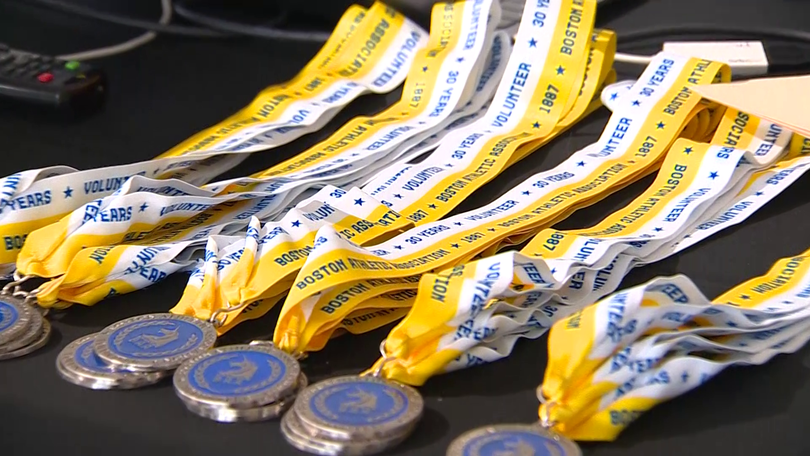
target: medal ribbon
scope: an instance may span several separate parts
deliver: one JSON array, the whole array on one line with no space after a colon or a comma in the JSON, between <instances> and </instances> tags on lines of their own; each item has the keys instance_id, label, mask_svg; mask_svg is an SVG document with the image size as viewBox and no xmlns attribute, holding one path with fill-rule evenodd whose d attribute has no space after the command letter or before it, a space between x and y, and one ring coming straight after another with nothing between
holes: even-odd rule
<instances>
[{"instance_id":1,"label":"medal ribbon","mask_svg":"<svg viewBox=\"0 0 810 456\"><path fill-rule=\"evenodd\" d=\"M220 332L224 332L245 319L261 316L281 299L292 283L291 279L312 247L312 241L316 240L314 230L309 238L304 238L293 244L281 236L258 247L258 252L252 249L253 243L247 238L240 244L220 249L219 259L236 254L240 255L239 262L230 262L217 268L199 269L194 276L203 279L190 281L183 299L173 312L191 314L190 306L197 316L203 318L209 314L210 305L186 306L186 302L194 302L203 290L210 301L216 300L216 293L211 291L218 286L222 289L223 301L229 311L219 328ZM579 104L587 106L597 87L601 85L611 61L603 57L613 43L609 34L602 34L596 40L596 51L593 56L594 69L587 86L583 85L584 103ZM342 236L359 244L351 230L339 230ZM398 167L395 172L388 168L380 173L382 177L400 172ZM265 228L262 233L270 232L279 228L273 225ZM364 199L355 199L355 204L364 204ZM442 152L440 147L432 156ZM230 310L244 310L240 314ZM388 235L397 234L388 229Z\"/></svg>"},{"instance_id":2,"label":"medal ribbon","mask_svg":"<svg viewBox=\"0 0 810 456\"><path fill-rule=\"evenodd\" d=\"M470 139L470 131L480 130L479 123L493 116L493 111L504 117L504 126L509 117L500 114L504 100L514 100L510 106L515 109L515 117L530 111L539 110L538 105L555 117L565 113L565 106L575 106L576 96L570 98L563 90L559 91L559 98L555 109L548 108L537 100L538 89L545 93L554 77L565 79L566 66L571 83L584 81L591 41L590 28L593 4L575 2L563 2L557 5L547 5L539 7L550 9L545 14L548 25L544 28L532 24L535 11L529 9L524 14L524 25L516 40L516 45L495 100L484 118L466 129L459 135L462 147L475 145L475 138ZM295 352L304 349L306 343L314 334L302 334L305 325L314 328L327 324L338 324L346 314L363 301L389 291L397 291L401 282L405 289L414 287L416 280L407 275L401 278L352 284L338 290L334 296L314 296L320 289L307 296L297 295L294 287L285 305L276 331L275 342L284 349ZM468 157L480 160L485 164L477 168L485 170L477 175L482 178L490 164L496 172L514 158L515 147L508 147L517 137L511 138L478 151L474 147ZM314 262L311 255L320 247L316 245L306 261L314 270L312 281L325 277L320 270L334 266L346 272L345 262L339 260L333 264L320 258ZM553 132L556 121L552 119L539 136L534 136L529 131L533 129L540 130L537 119L518 136L534 141L542 139L547 132ZM448 157L452 151L460 158L464 154L455 143L446 141L428 160ZM577 20L579 33L569 33L578 37L570 40L573 47L559 46L566 38L566 26L571 16L583 16L582 20ZM422 232L420 228L407 232L410 245L423 240L415 234L419 232L426 237L450 229L446 225ZM324 237L326 248L336 254L332 238L339 238L338 234L327 226L318 233ZM543 65L530 66L526 63L535 52ZM595 47L602 45L605 51L610 42L608 34L603 41L595 39ZM394 251L407 249L402 244L386 246ZM388 251L376 247L373 252L378 255L389 255ZM323 299L323 303L334 303L333 307L315 304L317 299ZM321 283L326 287L341 284L330 280ZM454 165L442 165L438 172L452 169ZM462 167L460 171L451 171L459 176L469 173ZM290 341L303 341L302 346L292 347ZM599 84L599 77L595 74L589 82ZM420 192L441 191L434 186ZM409 185L416 187L420 185L420 180L411 181ZM580 75L573 74L577 66L577 61L580 65ZM602 64L610 65L609 59L599 59ZM396 208L396 204L383 200L382 202ZM555 60L558 54L563 55L565 60ZM375 247L385 246L394 241L388 241ZM296 278L298 289L304 288ZM537 28L542 28L544 33L538 33ZM560 84L563 89L571 86ZM573 116L577 118L582 114L578 113ZM516 84L524 88L518 90ZM506 129L508 136L512 130ZM426 177L430 173L420 173ZM458 200L453 200L451 204L456 204ZM299 273L299 280L304 272Z\"/></svg>"},{"instance_id":3,"label":"medal ribbon","mask_svg":"<svg viewBox=\"0 0 810 456\"><path fill-rule=\"evenodd\" d=\"M245 154L226 154L212 151L210 141L190 151L179 145L151 161L84 171L62 166L21 172L0 180L0 238L5 248L0 250L0 263L13 263L29 233L57 221L73 210L98 198L107 196L120 189L129 177L138 175L161 179L180 179L196 185L202 184L242 161ZM370 90L390 91L402 82L405 76L404 70L412 60L417 47L425 42L425 34L418 27L379 3L368 11L358 6L353 6L343 15L331 37L304 69L288 84L266 88L251 105L263 106L274 97L292 99L303 81L313 77L317 80L328 72L337 71L350 63L348 59L362 44L379 36L375 31L385 21L385 32L391 38L380 41L370 51L362 66L367 70L321 82L316 86L307 83L297 99L317 106L308 108L306 119L300 119L302 124L311 121L326 122L351 100ZM295 126L296 122L268 121L267 126L272 129L272 142L268 142L265 148L274 147L289 142L320 126ZM207 130L205 137L229 138L234 131L232 117ZM375 75L384 75L388 82L384 84L364 81ZM274 116L288 113L290 109L281 106L273 108ZM268 108L257 111L256 116L262 119L270 114ZM7 272L12 266L6 265L1 268ZM399 47L393 47L394 42L399 43Z\"/></svg>"},{"instance_id":4,"label":"medal ribbon","mask_svg":"<svg viewBox=\"0 0 810 456\"><path fill-rule=\"evenodd\" d=\"M378 245L372 251L348 244L326 226L317 233L326 240L311 251L285 303L285 309L296 303L306 303L305 309L315 309L306 321L297 314L298 329L291 329L283 309L274 341L283 348L284 331L289 331L300 340L300 332L313 336L324 325L333 325L349 314L357 303L386 293L415 289L417 277L423 273L465 262L477 254L515 234L534 230L551 223L577 207L592 203L656 168L668 147L698 110L707 108L688 90L688 83L709 83L719 74L728 74L722 65L661 54L647 73L647 78L657 89L633 112L614 114L601 140L554 169L533 177L488 206L452 217L443 221L424 225ZM332 304L338 294L343 294L362 283L370 291L354 295L338 306ZM445 304L440 316L424 315L420 328L433 326L429 322L443 319L451 309ZM670 123L670 130L657 128L662 118ZM677 110L670 109L669 104L675 98L681 101ZM449 294L438 299L454 303L457 297ZM321 272L324 267L337 270L327 276ZM390 353L400 356L400 349L389 347ZM359 269L367 280L356 281ZM388 342L399 347L395 337ZM660 72L659 65L669 70ZM695 132L702 137L706 132Z\"/></svg>"},{"instance_id":5,"label":"medal ribbon","mask_svg":"<svg viewBox=\"0 0 810 456\"><path fill-rule=\"evenodd\" d=\"M38 267L51 274L63 270L65 261L70 261L69 272L48 288L49 292L38 294L42 305L52 305L60 289L79 286L86 290L88 285L99 280L101 274L128 267L129 261L118 258L142 256L148 258L155 248L177 252L176 241L196 250L207 235L226 234L240 230L251 216L263 217L282 212L291 199L284 191L285 184L295 183L294 178L267 178L263 188L257 188L257 179L246 179L211 185L205 190L186 185L154 187L156 183L134 179L115 197L98 203L98 207L88 206L62 222L68 229L55 225L47 228L57 232L63 229L72 233L45 262L19 268L30 272ZM489 97L493 84L488 82L501 68L500 60L493 59L495 67L484 67L486 41L492 46L492 17L488 23L483 19L490 2L479 1L436 7L434 11L435 38L425 52L436 71L421 71L428 67L415 65L412 72L418 82L413 89L427 98L421 103L415 103L412 96L405 94L402 104L407 100L410 105L428 112L433 121L427 122L405 116L398 123L441 125L444 115L452 113L454 104L443 96L430 96L430 90L418 87L432 87L438 93L444 86L461 92L464 87L471 86L476 89L469 103L476 112ZM380 118L382 123L390 122L390 116L384 113L370 120L362 119L354 122L372 124L374 119ZM408 223L404 220L395 222L387 222L387 229L395 231ZM443 29L456 30L455 36L467 37L466 41L458 38L447 40ZM90 270L86 269L89 260L112 265ZM96 290L83 296L104 297L109 291ZM138 209L118 218L118 207ZM325 179L320 175L309 178L310 182L322 185ZM460 75L480 74L479 80L469 81ZM158 217L145 213L151 206L160 212ZM346 156L362 155L350 149L341 153ZM125 242L126 248L114 249L114 243ZM472 65L486 68L487 72L469 69ZM86 248L73 255L73 250L95 245L99 248ZM62 299L68 299L76 294L62 293ZM375 153L383 148L367 146ZM374 141L374 135L360 145ZM41 229L43 239L51 238ZM339 156L333 162L347 161ZM323 148L328 140L314 148ZM504 37L499 36L497 42L502 44ZM404 126L403 131L417 128ZM370 131L377 136L386 133ZM342 138L340 131L333 137ZM492 14L497 19L497 7ZM193 246L187 240L198 241ZM101 260L98 251L105 252ZM105 283L118 277L111 276ZM83 298L82 303L92 303Z\"/></svg>"},{"instance_id":6,"label":"medal ribbon","mask_svg":"<svg viewBox=\"0 0 810 456\"><path fill-rule=\"evenodd\" d=\"M253 315L260 316L280 300L291 284L290 278L303 263L306 255L296 255L293 261L279 261L286 251L300 252L303 246L298 244L294 246L273 244L267 248L261 248L259 252L250 256L248 261L243 255L241 262L257 260L250 279L246 281L241 279L248 276L247 268L234 273L228 271L228 265L218 271L220 276L231 274L238 276L239 280L211 277L211 281L219 281L226 297L225 301L232 303L244 303L263 298L262 304L252 305L248 307ZM582 109L576 109L561 122L561 127L556 131L561 131L582 115L584 111L593 110L588 101L609 72L611 60L604 55L611 53L612 38L610 34L601 33L596 40L588 73L588 82L584 85L577 103ZM394 180L401 175L403 167L408 168L408 164L396 164L381 172L376 181ZM432 161L438 155L444 154L445 160L456 150L452 147L441 147L428 158ZM353 234L346 230L338 230L339 235L354 242ZM406 306L407 301L402 301L400 296L395 295L391 307L401 303ZM186 291L198 289L197 285L190 284ZM376 185L375 181L363 188L366 190ZM546 138L534 143L538 145L550 138ZM411 278L409 282L416 284L415 280ZM336 299L345 299L345 294ZM383 201L384 204L391 206L389 202ZM284 278L283 282L279 283L279 278ZM242 321L237 316L235 322ZM394 315L383 311L382 314ZM466 138L467 132L461 137ZM389 232L391 236L397 233ZM353 327L359 330L359 326Z\"/></svg>"},{"instance_id":7,"label":"medal ribbon","mask_svg":"<svg viewBox=\"0 0 810 456\"><path fill-rule=\"evenodd\" d=\"M264 218L278 215L310 186L328 183L327 172L334 178L335 166L341 166L344 171L351 168L349 157L364 155L351 149L343 150L327 164L333 169L310 175L307 169L290 170L289 175L262 179L241 179L212 184L203 189L180 185L167 186L146 180L128 182L116 195L90 203L59 222L35 233L18 260L18 269L25 274L53 277L63 274L81 248L123 243L144 245L144 239L159 237L163 242L187 240L205 229L236 231L243 228L250 216ZM449 115L453 109L452 100L445 100L438 96L429 97L431 90L454 84L464 87L471 84L466 78L472 66L480 59L488 22L470 17L474 11L471 3L465 16L463 6L453 5L450 11L441 11L452 19L448 22L439 21L436 27L440 31L441 23L460 30L463 17L473 24L470 32L477 32L478 39L469 47L458 39L443 44L437 36L427 54L432 53L434 66L438 68L449 59L458 67L448 71L457 75L450 84L435 71L422 71L425 67L414 66L410 72L424 89L418 90L426 95L424 102L415 104L418 109L441 104L447 109L433 109L434 116L433 125L439 123L442 115ZM387 112L370 119L358 119L349 123L382 124L375 129L388 128L392 118ZM339 132L325 142L315 146L312 150L320 150L326 144L343 142L344 135ZM455 52L467 57L466 61L457 64ZM405 92L401 104L414 97ZM216 224L231 224L227 227L210 228ZM171 227L172 237L162 236ZM406 116L396 121L403 123L410 119ZM403 127L404 131L418 130L414 127ZM371 129L364 129L372 134L381 133ZM375 148L370 154L383 153ZM176 228L185 225L187 229Z\"/></svg>"},{"instance_id":8,"label":"medal ribbon","mask_svg":"<svg viewBox=\"0 0 810 456\"><path fill-rule=\"evenodd\" d=\"M542 389L547 403L540 408L540 414L554 424L554 430L576 440L613 440L630 422L655 405L697 387L727 367L736 364L762 364L777 354L795 352L810 339L810 294L810 251L777 262L766 275L747 281L711 301L704 297L690 280L683 276L656 279L641 286L620 292L554 324L549 334L549 361ZM575 346L570 345L573 339L582 341Z\"/></svg>"},{"instance_id":9,"label":"medal ribbon","mask_svg":"<svg viewBox=\"0 0 810 456\"><path fill-rule=\"evenodd\" d=\"M476 320L476 333L488 333L490 337L465 342L456 348L468 347L463 355L451 361L443 368L445 372L464 368L477 364L494 361L509 355L518 338L536 338L545 333L551 324L577 308L571 305L586 305L615 290L624 276L634 267L658 261L691 245L687 242L697 237L701 239L722 229L741 222L803 175L810 165L806 156L785 159L767 169L755 172L748 180L738 195L724 206L713 204L703 214L713 214L698 219L683 233L678 234L674 241L664 242L651 254L641 259L630 254L619 254L610 265L602 269L585 269L571 277L563 288L570 290L590 289L592 294L578 303L562 301L552 293L546 294L529 290L523 298L503 297L498 301L499 305L507 308L495 311L491 304ZM726 202L727 197L716 200ZM790 157L794 150L791 146Z\"/></svg>"},{"instance_id":10,"label":"medal ribbon","mask_svg":"<svg viewBox=\"0 0 810 456\"><path fill-rule=\"evenodd\" d=\"M407 350L398 363L392 363L388 376L419 385L433 373L461 368L506 357L518 337L536 338L543 334L552 323L615 289L623 277L633 266L655 261L674 253L673 249L656 248L688 235L696 225L737 204L730 196L740 198L740 188L758 188L764 174L753 172L777 159L791 136L774 125L756 120L752 129L742 136L739 144L750 152L680 140L672 147L655 182L638 198L594 227L568 231L544 230L519 253L510 252L423 277L413 311L388 337L389 350L401 343ZM716 142L721 142L738 112L729 109L715 135ZM779 130L767 154L759 153L762 142L754 134L764 139L774 126ZM442 290L446 301L456 304L454 309L436 300L436 289ZM434 324L420 323L427 320L427 312L431 313ZM492 276L506 279L494 282Z\"/></svg>"}]
</instances>

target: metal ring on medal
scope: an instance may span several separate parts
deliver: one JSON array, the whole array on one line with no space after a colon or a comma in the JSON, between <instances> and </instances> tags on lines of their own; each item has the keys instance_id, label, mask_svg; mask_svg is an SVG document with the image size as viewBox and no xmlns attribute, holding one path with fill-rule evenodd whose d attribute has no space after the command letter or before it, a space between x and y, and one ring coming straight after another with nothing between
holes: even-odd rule
<instances>
[{"instance_id":1,"label":"metal ring on medal","mask_svg":"<svg viewBox=\"0 0 810 456\"><path fill-rule=\"evenodd\" d=\"M218 406L240 409L264 406L275 402L288 396L297 386L301 372L298 362L288 354L270 345L232 345L217 348L190 359L179 367L174 375L174 386L177 394L186 400Z\"/></svg>"},{"instance_id":2,"label":"metal ring on medal","mask_svg":"<svg viewBox=\"0 0 810 456\"><path fill-rule=\"evenodd\" d=\"M0 344L0 354L12 352L33 343L40 335L42 331L43 323L44 319L40 313L36 309L32 309L29 322L24 332L19 336L4 344Z\"/></svg>"},{"instance_id":3,"label":"metal ring on medal","mask_svg":"<svg viewBox=\"0 0 810 456\"><path fill-rule=\"evenodd\" d=\"M424 405L422 397L414 388L373 376L343 376L320 382L309 387L300 394L293 408L304 425L332 438L348 440L371 440L376 438L409 433L415 426L423 413Z\"/></svg>"},{"instance_id":4,"label":"metal ring on medal","mask_svg":"<svg viewBox=\"0 0 810 456\"><path fill-rule=\"evenodd\" d=\"M497 425L476 429L461 435L452 442L447 452L447 456L491 456L499 454L530 454L538 456L582 456L581 450L576 443L565 437L537 425L515 424L513 425Z\"/></svg>"},{"instance_id":5,"label":"metal ring on medal","mask_svg":"<svg viewBox=\"0 0 810 456\"><path fill-rule=\"evenodd\" d=\"M0 345L8 344L25 332L33 317L34 310L30 306L19 299L6 295L0 295Z\"/></svg>"},{"instance_id":6,"label":"metal ring on medal","mask_svg":"<svg viewBox=\"0 0 810 456\"><path fill-rule=\"evenodd\" d=\"M65 380L78 385L93 389L130 389L150 385L158 382L166 376L166 371L150 372L136 372L118 369L100 359L96 354L93 348L93 343L96 338L97 334L91 334L73 341L64 348L57 357L56 364L59 375Z\"/></svg>"},{"instance_id":7,"label":"metal ring on medal","mask_svg":"<svg viewBox=\"0 0 810 456\"><path fill-rule=\"evenodd\" d=\"M17 358L27 355L36 351L43 347L48 343L51 333L51 324L45 319L42 320L42 328L36 340L27 345L12 351L4 353L0 353L0 360L5 360Z\"/></svg>"},{"instance_id":8,"label":"metal ring on medal","mask_svg":"<svg viewBox=\"0 0 810 456\"><path fill-rule=\"evenodd\" d=\"M132 317L110 325L99 333L93 343L93 348L100 359L115 366L135 371L145 371L174 370L186 360L205 352L214 346L217 336L215 328L211 323L188 316L168 313L160 313Z\"/></svg>"}]
</instances>

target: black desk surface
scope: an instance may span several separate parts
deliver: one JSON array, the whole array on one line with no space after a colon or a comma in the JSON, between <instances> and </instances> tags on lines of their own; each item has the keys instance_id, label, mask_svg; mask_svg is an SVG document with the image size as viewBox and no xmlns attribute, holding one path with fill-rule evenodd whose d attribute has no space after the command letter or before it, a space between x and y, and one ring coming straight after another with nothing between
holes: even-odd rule
<instances>
[{"instance_id":1,"label":"black desk surface","mask_svg":"<svg viewBox=\"0 0 810 456\"><path fill-rule=\"evenodd\" d=\"M290 78L315 52L318 46L253 40L214 41L162 38L136 51L100 61L111 81L108 102L103 112L84 120L66 123L23 115L0 108L0 175L62 163L83 169L148 159L240 108L264 86ZM196 455L299 454L282 440L277 422L231 425L214 423L191 415L176 398L170 383L132 392L94 392L60 381L53 366L56 355L69 342L127 316L170 309L180 296L187 277L179 274L147 290L105 301L92 308L74 308L54 318L55 335L46 348L29 357L0 364L0 454L81 454L85 456L116 454L166 454L173 451ZM585 445L586 455L640 455L685 452L694 455L810 454L806 422L810 419L810 347L795 354L777 358L762 367L731 368L699 389L660 406L640 418L614 443ZM491 423L536 421L534 389L545 369L545 339L520 342L512 356L501 362L435 378L422 388L428 412L414 436L391 454L410 455L442 455L450 440L466 430ZM748 221L670 259L635 271L622 283L624 288L660 275L683 273L692 278L710 298L746 279L764 273L775 260L810 247L810 177L806 176ZM786 0L668 0L650 1L624 0L632 5L621 15L602 15L600 23L620 32L661 24L678 24L696 20L707 23L804 27L810 4ZM132 36L130 30L44 13L13 3L0 3L0 42L46 53L65 53L113 43ZM462 210L484 204L533 173L560 163L568 154L595 140L608 116L603 109L499 177L463 204ZM314 381L341 373L356 373L376 359L377 346L388 328L364 336L340 338L307 360L304 368ZM352 115L374 112L399 97L391 93L385 97L367 97L351 106L324 130L285 147L253 156L227 177L242 175L270 166L322 138ZM588 227L636 196L650 182L649 178L566 220L563 227ZM230 332L225 343L271 333L275 312ZM146 14L158 11L138 5Z\"/></svg>"}]
</instances>

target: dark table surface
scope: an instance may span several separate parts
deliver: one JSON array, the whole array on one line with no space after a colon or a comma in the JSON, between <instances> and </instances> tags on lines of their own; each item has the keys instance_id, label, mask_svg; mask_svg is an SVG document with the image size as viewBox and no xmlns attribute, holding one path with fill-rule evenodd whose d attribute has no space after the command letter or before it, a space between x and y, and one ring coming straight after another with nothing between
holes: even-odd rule
<instances>
[{"instance_id":1,"label":"dark table surface","mask_svg":"<svg viewBox=\"0 0 810 456\"><path fill-rule=\"evenodd\" d=\"M0 106L0 175L59 163L85 169L148 159L245 105L263 86L288 79L317 51L317 45L252 40L226 41L179 39L166 37L128 54L100 60L110 79L109 100L104 110L89 118L68 122L24 114ZM166 454L173 451L196 455L299 454L282 440L277 423L222 425L191 415L175 397L170 383L131 392L94 392L60 381L54 367L55 357L67 343L125 317L170 309L180 296L187 277L179 274L151 288L85 308L79 306L53 318L55 333L47 347L28 357L0 364L0 454L70 454L93 455ZM763 367L731 368L695 391L655 408L635 422L616 442L585 445L586 455L630 454L757 455L810 454L807 426L810 415L810 347L793 354L778 357ZM496 363L431 379L421 390L426 399L426 415L414 436L390 454L409 455L443 454L450 441L465 430L493 423L531 422L537 419L534 391L546 364L546 340L521 341L510 358ZM658 275L687 274L710 298L751 277L764 273L775 260L810 247L810 179L807 175L744 224L724 232L683 253L629 274L622 287L637 284ZM621 33L654 25L675 25L694 21L752 27L763 25L805 29L810 3L785 0L621 0L628 5L600 14L599 22ZM40 52L58 54L110 44L133 36L133 31L40 11L14 3L0 2L0 42ZM595 140L606 122L608 112L602 109L489 184L462 205L462 210L487 203L526 177L560 163L570 153ZM364 336L339 338L306 360L304 368L314 381L343 373L356 373L374 361L386 328ZM322 131L282 148L254 155L227 176L244 175L276 163L322 138L354 114L375 112L399 96L395 93L357 101ZM562 227L588 227L631 200L652 181L648 178L590 208L575 213ZM245 324L226 336L225 344L271 333L276 313ZM155 18L158 6L130 0L118 3ZM626 77L641 69L619 67Z\"/></svg>"}]
</instances>

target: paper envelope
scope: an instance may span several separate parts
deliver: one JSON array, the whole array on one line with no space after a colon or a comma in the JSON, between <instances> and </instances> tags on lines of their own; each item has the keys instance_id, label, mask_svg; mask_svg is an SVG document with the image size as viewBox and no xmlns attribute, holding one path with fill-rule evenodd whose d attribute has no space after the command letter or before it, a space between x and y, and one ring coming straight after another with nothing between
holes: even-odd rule
<instances>
[{"instance_id":1,"label":"paper envelope","mask_svg":"<svg viewBox=\"0 0 810 456\"><path fill-rule=\"evenodd\" d=\"M694 86L693 89L704 97L778 124L806 137L810 136L810 76L767 78L721 84L701 85Z\"/></svg>"}]
</instances>

